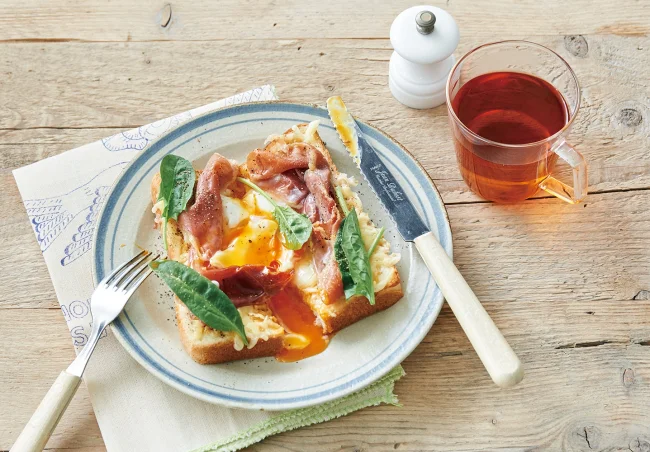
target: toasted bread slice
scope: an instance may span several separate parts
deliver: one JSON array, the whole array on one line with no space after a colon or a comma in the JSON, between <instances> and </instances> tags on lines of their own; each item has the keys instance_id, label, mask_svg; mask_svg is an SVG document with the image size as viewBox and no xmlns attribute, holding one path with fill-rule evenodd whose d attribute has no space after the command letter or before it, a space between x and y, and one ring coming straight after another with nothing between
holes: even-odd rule
<instances>
[{"instance_id":1,"label":"toasted bread slice","mask_svg":"<svg viewBox=\"0 0 650 452\"><path fill-rule=\"evenodd\" d=\"M264 305L250 306L239 308L249 343L249 347L245 347L240 338L233 332L216 331L206 325L194 316L186 306L180 300L176 299L175 311L181 339L184 347L193 360L201 364L213 364L237 360L271 356L275 356L282 350L285 331L278 323L268 307Z\"/></svg>"},{"instance_id":2,"label":"toasted bread slice","mask_svg":"<svg viewBox=\"0 0 650 452\"><path fill-rule=\"evenodd\" d=\"M180 300L175 299L176 317L182 342L189 355L198 363L206 364L277 355L283 347L283 342L288 333L265 304L239 308L250 345L246 347L234 332L215 331L196 318ZM300 289L304 301L315 314L317 323L322 327L324 334L330 334L388 307L396 303L403 295L400 278L395 266L399 259L399 255L391 253L389 243L382 238L370 259L376 293L374 305L370 305L367 299L361 296L329 302L318 286ZM318 148L326 159L331 169L333 187L340 186L348 207L357 209L363 239L368 248L379 231L366 214L359 198L352 190L357 181L338 171L316 129L317 123L297 125L281 135L269 136L267 143L274 139L280 139L290 142L306 142ZM167 229L168 257L183 263L188 262L189 240L178 227L176 221L168 220ZM156 224L162 232L160 215L163 205L157 201L161 177L157 174L151 182L152 211L156 216ZM247 177L247 168L243 164L240 168L240 175Z\"/></svg>"},{"instance_id":3,"label":"toasted bread slice","mask_svg":"<svg viewBox=\"0 0 650 452\"><path fill-rule=\"evenodd\" d=\"M303 292L304 299L316 316L326 334L335 332L379 311L383 310L391 306L403 297L400 277L395 265L399 260L399 255L391 253L389 241L382 238L370 259L375 289L375 304L371 306L365 297L361 296L354 297L348 300L339 300L331 303L321 291L309 291ZM324 155L330 167L332 176L331 182L334 187L340 187L348 207L357 209L362 236L367 248L371 245L379 230L363 210L363 206L359 197L352 189L358 183L343 173L338 172L329 152L317 131L315 122L310 124L300 124L288 130L282 135L268 137L267 143L274 139L281 139L288 143L297 142L305 142L314 146Z\"/></svg>"},{"instance_id":4,"label":"toasted bread slice","mask_svg":"<svg viewBox=\"0 0 650 452\"><path fill-rule=\"evenodd\" d=\"M175 297L175 308L176 318L182 344L192 359L201 364L213 364L237 360L273 356L277 355L283 347L283 338L287 334L266 305L260 305L238 308L241 316L249 344L247 348L238 336L233 332L216 331L206 325L195 316L185 305L182 301ZM168 258L186 264L190 246L184 237L175 220L169 218L167 228ZM156 216L155 223L162 235L161 219L162 204L157 201L161 181L160 174L156 174L151 183L151 198L154 205L152 211Z\"/></svg>"}]
</instances>

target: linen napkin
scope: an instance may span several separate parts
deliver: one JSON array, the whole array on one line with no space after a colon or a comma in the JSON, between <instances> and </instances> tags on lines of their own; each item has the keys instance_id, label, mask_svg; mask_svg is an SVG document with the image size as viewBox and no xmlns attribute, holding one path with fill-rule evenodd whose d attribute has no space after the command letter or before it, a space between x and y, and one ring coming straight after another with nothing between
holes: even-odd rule
<instances>
[{"instance_id":1,"label":"linen napkin","mask_svg":"<svg viewBox=\"0 0 650 452\"><path fill-rule=\"evenodd\" d=\"M99 343L84 376L98 423L108 451L233 451L255 443L270 435L342 416L361 408L382 403L398 404L393 391L394 382L404 374L399 366L374 384L349 396L313 407L282 412L256 411L226 408L197 400L166 385L137 364L107 329ZM232 104L277 99L273 85L267 85L131 130L114 135L19 169L13 172L31 223L45 260L65 319L77 352L85 345L90 329L91 317L89 303L93 288L91 271L91 247L94 227L102 205L115 179L130 160L164 132L197 115Z\"/></svg>"}]
</instances>

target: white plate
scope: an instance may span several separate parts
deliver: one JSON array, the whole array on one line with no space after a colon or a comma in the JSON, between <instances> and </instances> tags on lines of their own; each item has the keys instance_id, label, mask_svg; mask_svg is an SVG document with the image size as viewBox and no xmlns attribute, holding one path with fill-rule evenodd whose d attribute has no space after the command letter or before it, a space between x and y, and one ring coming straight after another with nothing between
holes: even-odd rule
<instances>
[{"instance_id":1,"label":"white plate","mask_svg":"<svg viewBox=\"0 0 650 452\"><path fill-rule=\"evenodd\" d=\"M395 306L361 321L336 334L324 353L296 363L281 363L272 358L251 360L215 365L201 365L194 362L183 349L174 320L172 295L154 275L146 281L112 325L113 332L128 352L143 366L163 381L186 393L203 400L227 406L254 409L281 410L316 405L348 394L372 383L406 358L425 336L441 309L443 297L412 244L404 242L376 198L368 188L339 139L324 109L300 104L270 102L232 106L195 118L162 136L134 159L117 180L104 205L95 234L93 264L95 284L120 263L130 258L142 248L161 250L159 233L153 229L150 196L150 182L164 156L171 153L187 158L200 168L214 151L242 162L251 150L262 145L267 135L283 132L295 124L321 119L319 130L339 170L356 177L362 182L357 188L367 211L376 224L386 227L386 237L402 258L398 266L405 295ZM444 206L434 185L423 169L399 144L375 128L362 123L361 128L391 170L402 183L405 191L429 226L438 236L448 255L452 254L451 231Z\"/></svg>"}]
</instances>

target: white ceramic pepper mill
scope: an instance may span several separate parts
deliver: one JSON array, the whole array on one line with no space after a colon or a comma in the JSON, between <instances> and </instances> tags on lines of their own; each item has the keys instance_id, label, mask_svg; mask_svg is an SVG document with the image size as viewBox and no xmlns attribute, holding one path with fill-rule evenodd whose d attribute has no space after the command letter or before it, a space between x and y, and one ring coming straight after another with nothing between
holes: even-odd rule
<instances>
[{"instance_id":1,"label":"white ceramic pepper mill","mask_svg":"<svg viewBox=\"0 0 650 452\"><path fill-rule=\"evenodd\" d=\"M390 31L390 38L394 51L390 59L389 72L389 86L394 97L403 104L416 109L432 108L445 103L445 86L448 75L455 63L454 53L459 41L459 29L452 16L440 8L432 6L414 6L399 14L392 24Z\"/></svg>"}]
</instances>

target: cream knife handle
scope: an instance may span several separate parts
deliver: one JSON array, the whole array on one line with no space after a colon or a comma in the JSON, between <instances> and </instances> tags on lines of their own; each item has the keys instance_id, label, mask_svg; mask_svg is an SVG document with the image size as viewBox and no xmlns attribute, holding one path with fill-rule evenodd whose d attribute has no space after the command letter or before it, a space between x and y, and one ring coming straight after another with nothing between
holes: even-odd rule
<instances>
[{"instance_id":1,"label":"cream knife handle","mask_svg":"<svg viewBox=\"0 0 650 452\"><path fill-rule=\"evenodd\" d=\"M77 390L81 379L79 377L63 371L54 382L16 441L9 452L39 452L43 450L50 436Z\"/></svg>"},{"instance_id":2,"label":"cream knife handle","mask_svg":"<svg viewBox=\"0 0 650 452\"><path fill-rule=\"evenodd\" d=\"M480 302L432 232L428 232L414 240L416 247L464 331L492 379L499 386L504 388L514 386L523 379L523 371L520 361L508 343L483 307Z\"/></svg>"}]
</instances>

